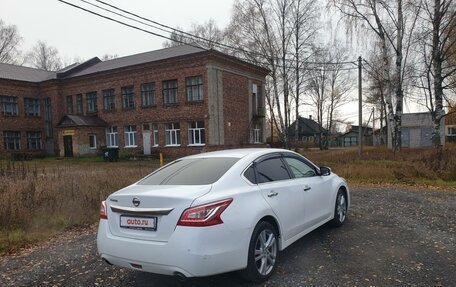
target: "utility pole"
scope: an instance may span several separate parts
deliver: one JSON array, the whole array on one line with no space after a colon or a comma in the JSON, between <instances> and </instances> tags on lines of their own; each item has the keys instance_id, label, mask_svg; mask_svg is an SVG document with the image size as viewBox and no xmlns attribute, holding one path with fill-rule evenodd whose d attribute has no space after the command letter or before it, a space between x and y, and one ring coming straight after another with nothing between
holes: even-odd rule
<instances>
[{"instance_id":1,"label":"utility pole","mask_svg":"<svg viewBox=\"0 0 456 287\"><path fill-rule=\"evenodd\" d=\"M376 140L375 133L375 107L373 107L372 110L372 138L373 140L372 145L375 146L376 144L375 138Z\"/></svg>"},{"instance_id":2,"label":"utility pole","mask_svg":"<svg viewBox=\"0 0 456 287\"><path fill-rule=\"evenodd\" d=\"M360 156L362 155L363 145L362 121L362 58L363 57L359 56L358 61L358 77L359 107L359 126L358 145L358 155Z\"/></svg>"}]
</instances>

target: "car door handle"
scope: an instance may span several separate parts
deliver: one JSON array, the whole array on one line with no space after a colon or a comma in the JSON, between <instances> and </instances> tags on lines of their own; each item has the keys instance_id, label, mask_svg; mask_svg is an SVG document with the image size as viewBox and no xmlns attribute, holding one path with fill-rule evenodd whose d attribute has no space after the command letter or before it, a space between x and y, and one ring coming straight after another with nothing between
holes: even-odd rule
<instances>
[{"instance_id":1,"label":"car door handle","mask_svg":"<svg viewBox=\"0 0 456 287\"><path fill-rule=\"evenodd\" d=\"M311 188L312 187L306 186L304 187L304 191L309 191Z\"/></svg>"},{"instance_id":2,"label":"car door handle","mask_svg":"<svg viewBox=\"0 0 456 287\"><path fill-rule=\"evenodd\" d=\"M273 197L278 195L278 193L273 191L271 191L266 195L269 197Z\"/></svg>"}]
</instances>

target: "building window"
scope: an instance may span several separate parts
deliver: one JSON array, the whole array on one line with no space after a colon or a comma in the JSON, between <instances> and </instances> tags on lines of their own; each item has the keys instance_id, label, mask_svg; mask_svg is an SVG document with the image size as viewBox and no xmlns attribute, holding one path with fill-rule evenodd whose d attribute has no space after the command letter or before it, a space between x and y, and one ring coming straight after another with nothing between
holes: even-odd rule
<instances>
[{"instance_id":1,"label":"building window","mask_svg":"<svg viewBox=\"0 0 456 287\"><path fill-rule=\"evenodd\" d=\"M125 147L136 147L136 126L132 125L128 125L130 126L125 126Z\"/></svg>"},{"instance_id":2,"label":"building window","mask_svg":"<svg viewBox=\"0 0 456 287\"><path fill-rule=\"evenodd\" d=\"M134 97L133 86L126 86L128 87L123 87L121 88L122 102L122 108L127 109L135 108L134 107Z\"/></svg>"},{"instance_id":3,"label":"building window","mask_svg":"<svg viewBox=\"0 0 456 287\"><path fill-rule=\"evenodd\" d=\"M152 126L153 142L153 146L155 147L159 146L159 141L158 126L157 124L153 124Z\"/></svg>"},{"instance_id":4,"label":"building window","mask_svg":"<svg viewBox=\"0 0 456 287\"><path fill-rule=\"evenodd\" d=\"M20 132L18 131L4 131L3 134L4 149L7 150L20 150Z\"/></svg>"},{"instance_id":5,"label":"building window","mask_svg":"<svg viewBox=\"0 0 456 287\"><path fill-rule=\"evenodd\" d=\"M89 92L91 93L86 93L87 107L87 111L88 113L92 113L97 112L97 93L95 92Z\"/></svg>"},{"instance_id":6,"label":"building window","mask_svg":"<svg viewBox=\"0 0 456 287\"><path fill-rule=\"evenodd\" d=\"M447 130L447 135L450 136L456 136L456 127L448 127Z\"/></svg>"},{"instance_id":7,"label":"building window","mask_svg":"<svg viewBox=\"0 0 456 287\"><path fill-rule=\"evenodd\" d=\"M203 89L202 76L196 76L194 77L187 77L186 80L186 98L188 102L202 101L203 99Z\"/></svg>"},{"instance_id":8,"label":"building window","mask_svg":"<svg viewBox=\"0 0 456 287\"><path fill-rule=\"evenodd\" d=\"M73 114L73 104L72 95L70 95L66 97L67 114Z\"/></svg>"},{"instance_id":9,"label":"building window","mask_svg":"<svg viewBox=\"0 0 456 287\"><path fill-rule=\"evenodd\" d=\"M356 146L358 143L358 137L344 137L344 146Z\"/></svg>"},{"instance_id":10,"label":"building window","mask_svg":"<svg viewBox=\"0 0 456 287\"><path fill-rule=\"evenodd\" d=\"M189 123L188 134L189 145L204 145L205 143L205 135L204 122L202 121L194 121L196 122L191 122Z\"/></svg>"},{"instance_id":11,"label":"building window","mask_svg":"<svg viewBox=\"0 0 456 287\"><path fill-rule=\"evenodd\" d=\"M262 132L261 125L256 123L253 129L253 142L256 143L262 143Z\"/></svg>"},{"instance_id":12,"label":"building window","mask_svg":"<svg viewBox=\"0 0 456 287\"><path fill-rule=\"evenodd\" d=\"M42 149L42 143L41 136L41 132L27 132L27 149L35 150L39 150Z\"/></svg>"},{"instance_id":13,"label":"building window","mask_svg":"<svg viewBox=\"0 0 456 287\"><path fill-rule=\"evenodd\" d=\"M52 110L51 97L50 99L49 97L45 99L44 113L45 119L45 125L46 137L48 138L52 138L53 136L52 116Z\"/></svg>"},{"instance_id":14,"label":"building window","mask_svg":"<svg viewBox=\"0 0 456 287\"><path fill-rule=\"evenodd\" d=\"M165 125L165 132L166 142L166 146L179 146L180 144L180 128L179 123L169 123Z\"/></svg>"},{"instance_id":15,"label":"building window","mask_svg":"<svg viewBox=\"0 0 456 287\"><path fill-rule=\"evenodd\" d=\"M97 144L96 135L94 134L90 134L89 137L89 148L91 149L95 149L97 148Z\"/></svg>"},{"instance_id":16,"label":"building window","mask_svg":"<svg viewBox=\"0 0 456 287\"><path fill-rule=\"evenodd\" d=\"M26 116L35 117L40 115L40 103L39 99L28 98L24 98L24 106L25 114Z\"/></svg>"},{"instance_id":17,"label":"building window","mask_svg":"<svg viewBox=\"0 0 456 287\"><path fill-rule=\"evenodd\" d=\"M118 147L118 134L117 127L115 126L113 126L106 129L106 143L107 147Z\"/></svg>"},{"instance_id":18,"label":"building window","mask_svg":"<svg viewBox=\"0 0 456 287\"><path fill-rule=\"evenodd\" d=\"M150 83L146 84L142 84L141 87L141 94L142 106L146 107L148 106L152 106L156 105L155 96L155 84L153 83Z\"/></svg>"},{"instance_id":19,"label":"building window","mask_svg":"<svg viewBox=\"0 0 456 287\"><path fill-rule=\"evenodd\" d=\"M83 113L83 105L82 94L78 94L76 97L76 113L81 114Z\"/></svg>"},{"instance_id":20,"label":"building window","mask_svg":"<svg viewBox=\"0 0 456 287\"><path fill-rule=\"evenodd\" d=\"M1 113L2 115L11 116L17 116L18 114L18 110L17 97L13 96L0 96L0 105Z\"/></svg>"},{"instance_id":21,"label":"building window","mask_svg":"<svg viewBox=\"0 0 456 287\"><path fill-rule=\"evenodd\" d=\"M103 90L103 94L104 110L107 111L111 111L115 110L115 94L114 89L109 89L107 90Z\"/></svg>"},{"instance_id":22,"label":"building window","mask_svg":"<svg viewBox=\"0 0 456 287\"><path fill-rule=\"evenodd\" d=\"M177 80L169 80L167 81L163 81L163 90L164 104L177 104L178 102L178 84Z\"/></svg>"}]
</instances>

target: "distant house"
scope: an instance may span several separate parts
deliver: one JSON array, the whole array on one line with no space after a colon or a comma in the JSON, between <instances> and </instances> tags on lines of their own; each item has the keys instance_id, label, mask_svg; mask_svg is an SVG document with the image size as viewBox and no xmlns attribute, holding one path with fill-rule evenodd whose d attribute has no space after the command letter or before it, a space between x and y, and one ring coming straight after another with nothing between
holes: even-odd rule
<instances>
[{"instance_id":1,"label":"distant house","mask_svg":"<svg viewBox=\"0 0 456 287\"><path fill-rule=\"evenodd\" d=\"M433 123L431 114L427 112L423 113L407 113L402 115L401 140L401 146L407 148L433 147L431 146L433 145L432 141ZM440 132L441 136L441 143L444 144L445 140L445 127L443 119L442 119ZM392 148L392 144L391 137L388 137L388 148ZM387 134L391 134L390 130Z\"/></svg>"},{"instance_id":2,"label":"distant house","mask_svg":"<svg viewBox=\"0 0 456 287\"><path fill-rule=\"evenodd\" d=\"M359 126L355 126L353 125L348 127L348 131L340 136L339 139L340 146L345 147L358 146L359 130ZM370 127L363 127L363 145L372 146L373 144L373 129Z\"/></svg>"},{"instance_id":3,"label":"distant house","mask_svg":"<svg viewBox=\"0 0 456 287\"><path fill-rule=\"evenodd\" d=\"M299 117L299 124L298 141L309 146L315 146L319 145L321 138L319 137L325 137L328 135L328 131L312 119L311 115L309 118ZM294 139L295 135L295 131L296 121L290 125L288 130L290 138Z\"/></svg>"},{"instance_id":4,"label":"distant house","mask_svg":"<svg viewBox=\"0 0 456 287\"><path fill-rule=\"evenodd\" d=\"M446 142L456 143L456 108L453 108L450 112L445 118L445 130Z\"/></svg>"}]
</instances>

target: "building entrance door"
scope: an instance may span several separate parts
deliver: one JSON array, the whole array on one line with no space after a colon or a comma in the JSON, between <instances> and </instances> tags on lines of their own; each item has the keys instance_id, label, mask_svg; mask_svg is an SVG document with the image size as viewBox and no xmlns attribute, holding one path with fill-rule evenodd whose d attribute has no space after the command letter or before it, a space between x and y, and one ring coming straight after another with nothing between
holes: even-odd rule
<instances>
[{"instance_id":1,"label":"building entrance door","mask_svg":"<svg viewBox=\"0 0 456 287\"><path fill-rule=\"evenodd\" d=\"M64 156L67 157L73 157L73 153L72 136L70 135L68 136L63 136L64 144Z\"/></svg>"},{"instance_id":2,"label":"building entrance door","mask_svg":"<svg viewBox=\"0 0 456 287\"><path fill-rule=\"evenodd\" d=\"M143 141L144 155L150 155L151 153L151 132L149 131L143 131Z\"/></svg>"}]
</instances>

